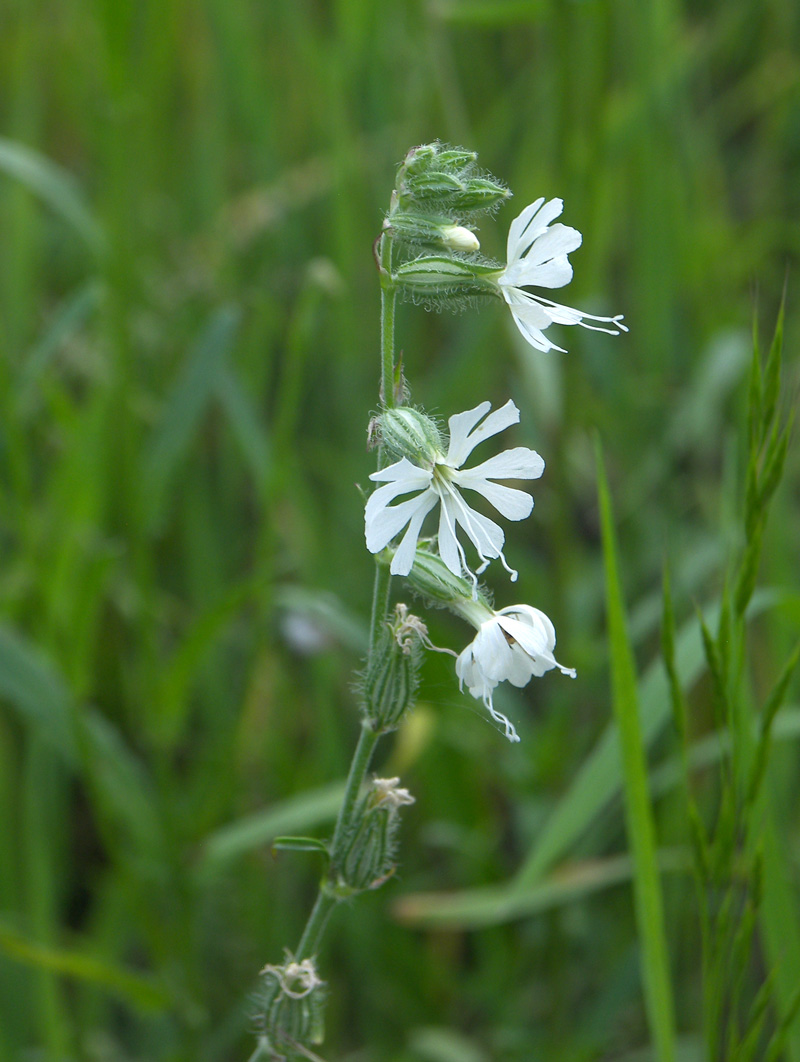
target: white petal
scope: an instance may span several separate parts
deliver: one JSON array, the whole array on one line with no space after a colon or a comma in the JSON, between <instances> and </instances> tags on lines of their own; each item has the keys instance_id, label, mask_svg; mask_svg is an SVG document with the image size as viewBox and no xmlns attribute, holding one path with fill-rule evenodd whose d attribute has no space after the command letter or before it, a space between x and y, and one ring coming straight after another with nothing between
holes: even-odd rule
<instances>
[{"instance_id":1,"label":"white petal","mask_svg":"<svg viewBox=\"0 0 800 1062\"><path fill-rule=\"evenodd\" d=\"M421 503L409 521L409 526L392 560L390 567L390 573L394 575L408 575L414 563L417 543L422 525L427 514L435 505L438 499L437 495L432 490L427 492L417 501Z\"/></svg>"},{"instance_id":2,"label":"white petal","mask_svg":"<svg viewBox=\"0 0 800 1062\"><path fill-rule=\"evenodd\" d=\"M510 225L507 242L507 259L510 264L518 257L517 252L523 233L530 222L544 202L544 196L526 206Z\"/></svg>"},{"instance_id":3,"label":"white petal","mask_svg":"<svg viewBox=\"0 0 800 1062\"><path fill-rule=\"evenodd\" d=\"M365 518L368 523L372 522L397 496L417 490L423 490L428 488L430 484L430 474L426 480L423 479L420 483L400 483L387 484L379 488L370 495L365 506Z\"/></svg>"},{"instance_id":4,"label":"white petal","mask_svg":"<svg viewBox=\"0 0 800 1062\"><path fill-rule=\"evenodd\" d=\"M563 212L563 201L557 198L549 201L543 205L544 200L540 199L524 209L510 227L507 248L507 259L509 263L524 255L533 242L545 231L550 223Z\"/></svg>"},{"instance_id":5,"label":"white petal","mask_svg":"<svg viewBox=\"0 0 800 1062\"><path fill-rule=\"evenodd\" d=\"M473 449L481 442L504 430L511 425L519 421L520 413L513 401L509 400L505 405L486 416L482 423L477 426L466 435L459 431L455 442L452 432L453 421L458 418L450 418L451 436L446 459L446 463L451 467L459 469ZM487 412L491 407L490 403L483 403L479 409L486 407L483 412ZM463 426L457 425L459 429Z\"/></svg>"},{"instance_id":6,"label":"white petal","mask_svg":"<svg viewBox=\"0 0 800 1062\"><path fill-rule=\"evenodd\" d=\"M527 518L530 514L534 505L533 499L528 493L478 477L471 482L465 482L459 481L460 486L475 490L488 500L501 515L507 519L518 521Z\"/></svg>"},{"instance_id":7,"label":"white petal","mask_svg":"<svg viewBox=\"0 0 800 1062\"><path fill-rule=\"evenodd\" d=\"M542 631L547 642L552 649L556 643L555 629L549 617L542 611L526 604L518 604L499 609L496 616L508 617L519 621L528 626Z\"/></svg>"},{"instance_id":8,"label":"white petal","mask_svg":"<svg viewBox=\"0 0 800 1062\"><path fill-rule=\"evenodd\" d=\"M491 402L485 401L472 409L450 417L448 421L450 438L446 463L452 467L458 467L471 451L472 447L467 444L469 433L491 408Z\"/></svg>"},{"instance_id":9,"label":"white petal","mask_svg":"<svg viewBox=\"0 0 800 1062\"><path fill-rule=\"evenodd\" d=\"M386 506L374 511L367 516L365 523L366 544L369 551L375 553L381 550L399 533L401 529L421 511L423 516L437 503L438 495L430 488L417 497L391 507Z\"/></svg>"},{"instance_id":10,"label":"white petal","mask_svg":"<svg viewBox=\"0 0 800 1062\"><path fill-rule=\"evenodd\" d=\"M511 647L511 663L506 674L505 679L515 686L521 688L527 685L535 672L533 666L531 658L517 643Z\"/></svg>"},{"instance_id":11,"label":"white petal","mask_svg":"<svg viewBox=\"0 0 800 1062\"><path fill-rule=\"evenodd\" d=\"M523 286L527 285L550 288L558 288L564 286L570 282L573 276L573 269L566 255L559 255L543 263L533 263L525 259L517 262L505 270L499 280L500 284L515 286Z\"/></svg>"},{"instance_id":12,"label":"white petal","mask_svg":"<svg viewBox=\"0 0 800 1062\"><path fill-rule=\"evenodd\" d=\"M525 340L533 347L544 352L555 350L566 352L548 339L544 334L543 329L549 326L551 322L548 318L546 324L540 325L530 319L536 315L528 313L528 307L521 308L516 306L512 306L512 316L517 327Z\"/></svg>"},{"instance_id":13,"label":"white petal","mask_svg":"<svg viewBox=\"0 0 800 1062\"><path fill-rule=\"evenodd\" d=\"M405 457L389 466L373 473L368 477L373 481L380 482L406 482L410 484L408 490L426 486L430 480L431 474L430 470L423 469L414 464Z\"/></svg>"},{"instance_id":14,"label":"white petal","mask_svg":"<svg viewBox=\"0 0 800 1062\"><path fill-rule=\"evenodd\" d=\"M441 559L452 573L461 577L463 570L462 562L463 552L458 543L456 535L455 516L453 510L453 503L450 496L443 496L441 502L438 536L438 548Z\"/></svg>"},{"instance_id":15,"label":"white petal","mask_svg":"<svg viewBox=\"0 0 800 1062\"><path fill-rule=\"evenodd\" d=\"M533 241L524 257L524 262L533 265L540 265L556 257L565 256L578 248L582 242L582 234L574 228L559 223L544 231Z\"/></svg>"},{"instance_id":16,"label":"white petal","mask_svg":"<svg viewBox=\"0 0 800 1062\"><path fill-rule=\"evenodd\" d=\"M537 296L518 287L507 286L500 289L513 314L523 316L530 326L542 329L548 327L552 320L542 300Z\"/></svg>"},{"instance_id":17,"label":"white petal","mask_svg":"<svg viewBox=\"0 0 800 1062\"><path fill-rule=\"evenodd\" d=\"M457 480L461 481L466 477L477 475L483 478L500 479L536 479L541 477L545 467L544 461L536 451L526 447L513 447L499 454L470 469L460 470L457 474Z\"/></svg>"},{"instance_id":18,"label":"white petal","mask_svg":"<svg viewBox=\"0 0 800 1062\"><path fill-rule=\"evenodd\" d=\"M528 612L537 614L532 624L516 618L512 615L506 615L499 619L499 623L530 659L532 675L540 678L546 671L557 667L562 673L575 677L575 670L561 665L555 660L552 651L555 646L555 632L552 623L545 614L528 607Z\"/></svg>"},{"instance_id":19,"label":"white petal","mask_svg":"<svg viewBox=\"0 0 800 1062\"><path fill-rule=\"evenodd\" d=\"M493 619L484 624L475 640L474 649L476 660L486 677L492 681L493 685L505 680L512 665L512 657L511 648L499 624Z\"/></svg>"},{"instance_id":20,"label":"white petal","mask_svg":"<svg viewBox=\"0 0 800 1062\"><path fill-rule=\"evenodd\" d=\"M465 532L475 547L482 561L502 556L502 548L504 541L504 534L502 528L493 521L472 509L461 499L462 504L455 514L458 524L463 527Z\"/></svg>"}]
</instances>

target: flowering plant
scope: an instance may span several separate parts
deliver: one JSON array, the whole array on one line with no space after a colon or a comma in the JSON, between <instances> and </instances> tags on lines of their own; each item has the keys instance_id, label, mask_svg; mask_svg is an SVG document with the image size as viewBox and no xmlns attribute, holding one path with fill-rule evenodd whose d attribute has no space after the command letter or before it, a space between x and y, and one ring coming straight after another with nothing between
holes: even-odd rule
<instances>
[{"instance_id":1,"label":"flowering plant","mask_svg":"<svg viewBox=\"0 0 800 1062\"><path fill-rule=\"evenodd\" d=\"M490 295L504 299L525 339L540 351L559 349L543 333L552 324L580 324L616 334L625 329L621 317L599 317L555 303L526 287L560 288L573 277L567 255L581 244L580 232L554 221L562 212L562 200L536 200L510 225L506 266L481 259L474 224L480 213L492 213L511 194L500 181L476 169L476 154L436 143L411 149L398 171L389 209L375 246L381 286L381 369L380 412L370 423L368 438L378 449L378 468L369 478L377 485L365 502L365 546L376 558L369 650L358 684L362 713L362 726L332 839L280 838L275 846L322 853L324 870L318 896L296 951L280 966L269 964L263 969L262 1032L252 1060L316 1058L309 1046L321 1041L325 985L316 973L316 954L329 915L338 902L383 885L393 874L401 809L415 802L398 778L366 780L377 740L398 726L414 702L425 651L434 649L424 622L401 602L390 608L392 578L401 577L422 600L447 608L476 628L476 636L459 654L450 649L459 686L484 703L490 718L511 742L520 741L514 724L494 706L494 689L505 680L518 688L554 669L575 678L575 671L555 661L555 627L544 613L524 603L494 610L477 577L497 558L515 581L518 573L505 562L503 528L466 501L465 490L481 496L503 518L517 522L530 516L534 503L531 494L505 482L539 479L545 463L535 450L518 445L465 468L474 448L520 421L520 413L512 399L493 411L489 400L450 417L446 441L434 419L408 403L408 388L395 354L395 306L398 293L424 302L455 303L467 296ZM439 508L436 537L421 540L425 518ZM476 552L479 564L473 569L458 533L462 532Z\"/></svg>"}]
</instances>

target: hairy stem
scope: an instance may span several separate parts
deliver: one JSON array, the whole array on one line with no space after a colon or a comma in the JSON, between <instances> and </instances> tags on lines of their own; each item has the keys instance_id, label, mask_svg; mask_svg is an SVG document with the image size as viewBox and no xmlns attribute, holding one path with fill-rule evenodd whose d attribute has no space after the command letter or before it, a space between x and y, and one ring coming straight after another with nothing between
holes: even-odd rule
<instances>
[{"instance_id":1,"label":"hairy stem","mask_svg":"<svg viewBox=\"0 0 800 1062\"><path fill-rule=\"evenodd\" d=\"M381 397L384 408L393 408L395 404L395 349L394 338L396 295L396 290L392 274L392 237L385 232L381 239L380 261L381 265Z\"/></svg>"},{"instance_id":2,"label":"hairy stem","mask_svg":"<svg viewBox=\"0 0 800 1062\"><path fill-rule=\"evenodd\" d=\"M391 272L392 264L392 238L386 232L381 239L381 398L384 408L392 408L395 404L395 358L394 333L396 294ZM330 848L330 865L333 876L344 854L342 848L349 831L353 814L377 741L381 735L365 723L362 728L349 770L343 802L338 815ZM338 899L332 892L328 882L323 882L305 927L295 955L297 960L313 956L317 949L330 914ZM387 567L376 561L376 566L370 626L369 659L376 648L379 635L387 615L391 575ZM381 447L378 457L378 468L384 467L384 452Z\"/></svg>"},{"instance_id":3,"label":"hairy stem","mask_svg":"<svg viewBox=\"0 0 800 1062\"><path fill-rule=\"evenodd\" d=\"M329 916L337 900L321 887L303 932L295 957L298 962L305 958L312 958L315 954Z\"/></svg>"}]
</instances>

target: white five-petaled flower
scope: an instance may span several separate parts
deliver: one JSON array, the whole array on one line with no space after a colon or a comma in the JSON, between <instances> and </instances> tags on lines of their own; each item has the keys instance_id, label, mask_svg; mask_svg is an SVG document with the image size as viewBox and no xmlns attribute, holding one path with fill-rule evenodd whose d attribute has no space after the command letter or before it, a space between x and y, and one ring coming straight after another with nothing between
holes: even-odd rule
<instances>
[{"instance_id":1,"label":"white five-petaled flower","mask_svg":"<svg viewBox=\"0 0 800 1062\"><path fill-rule=\"evenodd\" d=\"M524 447L509 449L471 469L463 469L462 465L477 444L519 421L519 411L510 399L504 406L488 415L492 403L486 401L471 410L449 417L450 440L446 454L439 451L432 455L429 467L422 467L405 458L371 475L370 480L383 483L368 499L365 512L366 547L373 553L381 551L407 526L406 531L392 559L390 570L394 575L407 575L412 569L418 540L425 516L439 504L438 551L447 568L456 575L469 570L463 548L456 536L457 525L461 526L475 547L482 563L477 572L482 572L492 558L499 558L514 581L517 573L507 565L503 554L504 534L499 525L470 507L459 492L464 488L479 492L507 519L520 520L530 515L534 501L528 493L493 481L500 479L537 479L544 471L544 463L537 451ZM414 497L392 505L396 497L412 493Z\"/></svg>"},{"instance_id":2,"label":"white five-petaled flower","mask_svg":"<svg viewBox=\"0 0 800 1062\"><path fill-rule=\"evenodd\" d=\"M561 350L544 335L544 330L552 323L571 325L579 324L587 328L615 335L628 330L620 315L609 318L586 313L524 290L526 286L553 288L563 287L572 279L573 271L567 255L579 247L583 237L578 230L553 221L563 211L563 201L559 199L545 200L541 198L525 208L510 226L507 244L507 266L496 280L519 330L528 343L542 351Z\"/></svg>"},{"instance_id":3,"label":"white five-petaled flower","mask_svg":"<svg viewBox=\"0 0 800 1062\"><path fill-rule=\"evenodd\" d=\"M528 605L520 604L501 609L482 622L474 639L457 658L455 668L461 688L466 685L473 697L482 700L493 719L505 727L505 736L512 742L520 741L515 729L507 718L493 707L493 690L501 681L508 681L517 687L524 687L534 676L539 677L552 668L558 668L563 674L576 677L575 670L561 666L553 655L556 639L553 624L543 612Z\"/></svg>"}]
</instances>

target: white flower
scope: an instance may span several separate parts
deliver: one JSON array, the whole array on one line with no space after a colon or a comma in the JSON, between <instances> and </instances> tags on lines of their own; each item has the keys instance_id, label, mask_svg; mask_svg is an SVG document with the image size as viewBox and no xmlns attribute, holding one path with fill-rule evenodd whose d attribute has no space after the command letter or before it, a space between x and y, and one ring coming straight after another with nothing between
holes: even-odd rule
<instances>
[{"instance_id":1,"label":"white flower","mask_svg":"<svg viewBox=\"0 0 800 1062\"><path fill-rule=\"evenodd\" d=\"M563 211L563 201L557 198L546 202L542 197L525 208L510 226L507 245L507 265L497 280L517 326L526 341L539 350L561 350L544 335L544 330L552 323L571 325L579 324L587 328L616 335L627 330L620 315L611 318L592 315L557 303L540 295L523 290L525 286L552 288L564 287L572 278L573 271L566 255L579 247L582 241L581 232L560 223L550 224Z\"/></svg>"},{"instance_id":2,"label":"white flower","mask_svg":"<svg viewBox=\"0 0 800 1062\"><path fill-rule=\"evenodd\" d=\"M477 635L456 660L455 669L462 689L465 683L472 696L483 701L493 719L504 726L506 737L512 742L520 740L509 720L495 709L492 702L493 690L501 681L508 681L517 687L524 687L534 676L539 677L552 668L558 668L563 674L576 677L575 670L561 666L552 655L556 640L553 624L543 612L530 606L522 604L508 607L493 613L480 625Z\"/></svg>"},{"instance_id":3,"label":"white flower","mask_svg":"<svg viewBox=\"0 0 800 1062\"><path fill-rule=\"evenodd\" d=\"M497 483L496 479L537 479L544 471L544 461L534 450L524 447L510 449L469 470L461 467L477 444L519 421L519 410L510 399L504 406L488 415L492 403L487 401L472 409L449 418L450 439L447 453L435 451L427 468L414 464L406 457L371 475L369 479L386 484L373 492L366 504L365 527L367 548L373 553L381 552L403 528L407 529L392 559L390 570L394 575L407 575L412 568L418 539L426 515L440 504L438 543L440 556L449 570L459 577L468 567L463 548L455 536L459 524L475 547L482 563L477 572L482 572L492 558L499 558L514 581L517 575L506 563L502 550L505 535L497 523L472 509L461 496L460 489L467 488L480 493L505 517L512 520L523 520L532 511L533 499L526 492ZM416 496L394 505L389 504L399 496L412 493Z\"/></svg>"}]
</instances>

